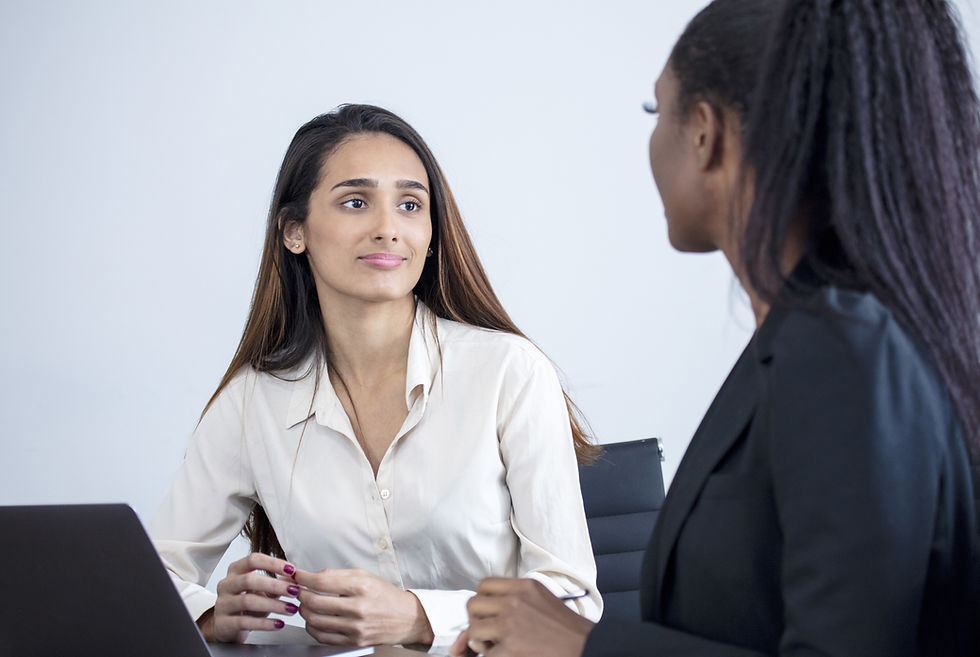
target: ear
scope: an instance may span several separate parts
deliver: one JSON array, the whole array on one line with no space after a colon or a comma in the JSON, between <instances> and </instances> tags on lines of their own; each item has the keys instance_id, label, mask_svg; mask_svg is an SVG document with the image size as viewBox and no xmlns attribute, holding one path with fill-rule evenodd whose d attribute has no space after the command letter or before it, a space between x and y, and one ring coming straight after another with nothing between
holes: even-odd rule
<instances>
[{"instance_id":1,"label":"ear","mask_svg":"<svg viewBox=\"0 0 980 657\"><path fill-rule=\"evenodd\" d=\"M284 247L295 254L300 254L304 252L306 248L303 230L303 226L295 220L287 220L279 219L283 227L282 231Z\"/></svg>"},{"instance_id":2,"label":"ear","mask_svg":"<svg viewBox=\"0 0 980 657\"><path fill-rule=\"evenodd\" d=\"M688 123L689 130L687 138L692 139L698 166L701 171L709 171L719 165L723 161L724 139L724 126L709 103L700 100L692 110Z\"/></svg>"}]
</instances>

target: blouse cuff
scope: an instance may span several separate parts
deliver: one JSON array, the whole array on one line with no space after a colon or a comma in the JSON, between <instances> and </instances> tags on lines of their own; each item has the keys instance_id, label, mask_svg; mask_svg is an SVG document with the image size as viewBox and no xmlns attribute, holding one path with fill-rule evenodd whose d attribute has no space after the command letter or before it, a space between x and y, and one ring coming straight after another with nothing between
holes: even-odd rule
<instances>
[{"instance_id":1,"label":"blouse cuff","mask_svg":"<svg viewBox=\"0 0 980 657\"><path fill-rule=\"evenodd\" d=\"M460 626L468 622L466 607L466 601L476 593L468 590L449 591L416 589L407 589L417 597L422 606L434 635L432 649L450 646L461 631Z\"/></svg>"},{"instance_id":2,"label":"blouse cuff","mask_svg":"<svg viewBox=\"0 0 980 657\"><path fill-rule=\"evenodd\" d=\"M172 577L184 604L193 620L197 621L206 612L215 606L217 598L216 594L196 584L180 580L171 574Z\"/></svg>"},{"instance_id":3,"label":"blouse cuff","mask_svg":"<svg viewBox=\"0 0 980 657\"><path fill-rule=\"evenodd\" d=\"M593 588L588 590L587 596L578 599L566 601L564 605L594 623L600 619L602 610L602 601L597 591ZM560 584L553 578L537 572L526 573L525 577L536 580L545 586L551 593L557 597L563 596L578 587L571 581L565 580L569 583L564 586Z\"/></svg>"}]
</instances>

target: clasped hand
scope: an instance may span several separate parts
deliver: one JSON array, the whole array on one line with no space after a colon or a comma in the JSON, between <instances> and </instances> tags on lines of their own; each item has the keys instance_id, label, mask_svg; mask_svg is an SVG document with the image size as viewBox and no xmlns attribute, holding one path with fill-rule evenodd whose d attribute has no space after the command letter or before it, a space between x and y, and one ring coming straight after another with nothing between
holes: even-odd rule
<instances>
[{"instance_id":1,"label":"clasped hand","mask_svg":"<svg viewBox=\"0 0 980 657\"><path fill-rule=\"evenodd\" d=\"M409 591L405 591L370 573L359 569L328 569L314 573L297 570L293 578L302 587L299 593L300 615L305 619L307 632L321 643L363 646L383 644L410 643L430 644L434 637L427 617L417 597Z\"/></svg>"},{"instance_id":2,"label":"clasped hand","mask_svg":"<svg viewBox=\"0 0 980 657\"><path fill-rule=\"evenodd\" d=\"M298 569L286 561L262 554L254 553L229 565L228 575L217 584L218 599L213 610L199 621L204 637L211 641L244 643L249 631L258 630L272 631L283 628L282 620L267 618L272 613L290 615L299 612L306 622L306 630L317 642L359 646L401 643L431 643L434 637L423 608L414 594L400 589L372 574L359 569L328 569L313 573ZM283 596L295 598L298 604L282 600Z\"/></svg>"},{"instance_id":3,"label":"clasped hand","mask_svg":"<svg viewBox=\"0 0 980 657\"><path fill-rule=\"evenodd\" d=\"M452 657L472 657L477 654L493 657L580 657L593 623L569 608L538 581L531 579L489 578L482 581L475 596L467 603L469 627L460 634L450 649Z\"/></svg>"}]
</instances>

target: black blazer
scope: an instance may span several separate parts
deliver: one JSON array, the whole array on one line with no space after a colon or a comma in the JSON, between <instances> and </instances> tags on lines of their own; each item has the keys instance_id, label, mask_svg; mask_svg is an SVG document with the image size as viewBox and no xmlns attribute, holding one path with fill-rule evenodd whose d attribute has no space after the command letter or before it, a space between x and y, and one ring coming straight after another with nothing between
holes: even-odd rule
<instances>
[{"instance_id":1,"label":"black blazer","mask_svg":"<svg viewBox=\"0 0 980 657\"><path fill-rule=\"evenodd\" d=\"M678 468L644 557L641 588L641 622L600 621L588 639L584 656L695 655L832 655L836 657L955 657L978 654L970 631L977 625L978 539L969 462L958 422L942 380L889 312L871 296L824 286L815 292L804 309L773 308L743 353L706 414Z\"/></svg>"}]
</instances>

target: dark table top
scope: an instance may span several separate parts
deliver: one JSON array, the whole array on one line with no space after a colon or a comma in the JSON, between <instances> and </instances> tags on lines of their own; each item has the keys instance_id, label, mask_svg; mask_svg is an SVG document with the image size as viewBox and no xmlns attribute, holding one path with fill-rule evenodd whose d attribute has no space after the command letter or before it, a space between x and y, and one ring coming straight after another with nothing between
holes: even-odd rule
<instances>
[{"instance_id":1,"label":"dark table top","mask_svg":"<svg viewBox=\"0 0 980 657\"><path fill-rule=\"evenodd\" d=\"M355 649L347 646L335 646L318 644L300 627L288 625L281 630L273 632L251 632L246 644L208 644L212 657L327 657L340 654ZM428 651L422 646L417 649L389 646L375 646L374 657L419 657Z\"/></svg>"},{"instance_id":2,"label":"dark table top","mask_svg":"<svg viewBox=\"0 0 980 657\"><path fill-rule=\"evenodd\" d=\"M339 654L353 649L349 647L320 645L299 645L291 644L273 645L209 644L209 648L214 657L324 657ZM391 646L375 646L374 657L418 657L426 652Z\"/></svg>"}]
</instances>

